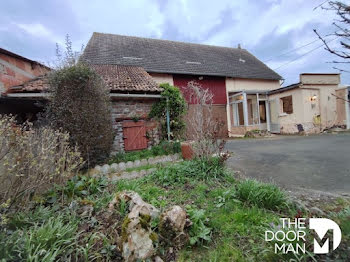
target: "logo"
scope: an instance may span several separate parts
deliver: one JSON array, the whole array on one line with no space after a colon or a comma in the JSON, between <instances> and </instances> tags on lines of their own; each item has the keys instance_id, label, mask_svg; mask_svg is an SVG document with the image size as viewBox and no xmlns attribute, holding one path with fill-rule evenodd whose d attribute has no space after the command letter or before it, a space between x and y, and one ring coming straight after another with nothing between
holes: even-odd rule
<instances>
[{"instance_id":1,"label":"logo","mask_svg":"<svg viewBox=\"0 0 350 262\"><path fill-rule=\"evenodd\" d=\"M318 236L321 240L322 241L325 237L326 233L330 230L333 230L333 245L332 250L335 250L339 245L341 241L341 231L337 223L329 219L323 218L310 218L309 223L309 228L314 230ZM312 251L316 254L325 254L330 252L329 247L329 242L330 242L328 238L327 237L322 247L316 239L314 239L314 251Z\"/></svg>"},{"instance_id":2,"label":"logo","mask_svg":"<svg viewBox=\"0 0 350 262\"><path fill-rule=\"evenodd\" d=\"M275 226L274 230L269 230L265 231L265 241L274 243L274 249L275 253L279 253L286 254L291 252L297 254L306 253L306 240L307 228L313 230L316 236L313 240L313 248L312 252L316 254L326 254L336 249L339 245L341 241L341 231L337 223L327 218L309 218L308 228L306 224L306 218L298 218L294 219L286 218L281 218L281 225ZM332 232L333 236L332 241L326 236L327 232ZM330 251L330 243L332 243L332 247Z\"/></svg>"}]
</instances>

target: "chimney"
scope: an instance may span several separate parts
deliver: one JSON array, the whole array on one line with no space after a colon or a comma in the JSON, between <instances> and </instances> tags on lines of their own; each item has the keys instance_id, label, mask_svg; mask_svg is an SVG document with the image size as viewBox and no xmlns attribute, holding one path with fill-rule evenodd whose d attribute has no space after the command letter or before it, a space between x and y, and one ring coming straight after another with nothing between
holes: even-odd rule
<instances>
[{"instance_id":1,"label":"chimney","mask_svg":"<svg viewBox=\"0 0 350 262\"><path fill-rule=\"evenodd\" d=\"M241 44L239 42L238 47L238 49L241 49Z\"/></svg>"}]
</instances>

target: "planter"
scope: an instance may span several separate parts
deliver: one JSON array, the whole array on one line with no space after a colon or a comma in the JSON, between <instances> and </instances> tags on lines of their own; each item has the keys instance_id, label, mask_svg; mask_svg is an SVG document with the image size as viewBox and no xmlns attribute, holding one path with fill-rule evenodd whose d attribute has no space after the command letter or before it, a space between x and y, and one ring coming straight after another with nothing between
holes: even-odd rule
<instances>
[{"instance_id":1,"label":"planter","mask_svg":"<svg viewBox=\"0 0 350 262\"><path fill-rule=\"evenodd\" d=\"M191 141L184 141L186 142L181 142L181 150L183 158L183 159L188 160L193 159L194 157L193 149L192 146L193 142Z\"/></svg>"}]
</instances>

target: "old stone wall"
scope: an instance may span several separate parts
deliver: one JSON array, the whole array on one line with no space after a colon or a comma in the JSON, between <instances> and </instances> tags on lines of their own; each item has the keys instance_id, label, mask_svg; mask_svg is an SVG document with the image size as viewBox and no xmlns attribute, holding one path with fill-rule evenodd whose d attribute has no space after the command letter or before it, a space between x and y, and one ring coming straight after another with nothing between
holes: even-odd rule
<instances>
[{"instance_id":1,"label":"old stone wall","mask_svg":"<svg viewBox=\"0 0 350 262\"><path fill-rule=\"evenodd\" d=\"M136 98L121 98L115 99L115 97L112 101L112 115L113 127L115 131L115 137L114 141L113 148L114 153L119 152L124 152L123 125L123 121L141 121L139 120L145 121L146 132L147 142L147 146L150 147L159 143L160 137L160 129L159 124L156 120L152 119L148 119L149 112L151 111L152 105L159 100L153 99L148 99L144 98L140 99Z\"/></svg>"}]
</instances>

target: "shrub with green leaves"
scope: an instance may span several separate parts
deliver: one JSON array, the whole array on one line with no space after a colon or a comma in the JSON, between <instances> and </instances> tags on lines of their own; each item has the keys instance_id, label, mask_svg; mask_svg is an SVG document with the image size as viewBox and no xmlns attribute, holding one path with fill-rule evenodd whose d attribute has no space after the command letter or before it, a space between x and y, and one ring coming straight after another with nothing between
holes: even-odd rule
<instances>
[{"instance_id":1,"label":"shrub with green leaves","mask_svg":"<svg viewBox=\"0 0 350 262\"><path fill-rule=\"evenodd\" d=\"M201 244L205 241L210 241L211 239L211 228L210 228L205 225L206 219L205 211L201 209L197 209L192 207L188 205L187 207L186 205L186 210L192 223L192 224L189 231L190 239L190 244L192 245Z\"/></svg>"},{"instance_id":2,"label":"shrub with green leaves","mask_svg":"<svg viewBox=\"0 0 350 262\"><path fill-rule=\"evenodd\" d=\"M111 118L111 103L108 89L98 74L88 66L80 63L60 69L50 74L49 81L52 95L49 102L48 109L48 115L54 127L60 128L69 133L71 144L77 144L82 155L86 161L86 165L90 166L108 157L111 151L114 135Z\"/></svg>"},{"instance_id":3,"label":"shrub with green leaves","mask_svg":"<svg viewBox=\"0 0 350 262\"><path fill-rule=\"evenodd\" d=\"M160 121L162 130L162 135L165 140L167 137L167 126L166 117L167 109L169 110L170 122L170 126L172 138L179 139L184 135L185 129L185 123L183 117L186 112L186 102L181 92L178 88L167 83L159 85L164 89L161 94L162 98L158 103L154 103L150 112L149 117L156 118Z\"/></svg>"},{"instance_id":4,"label":"shrub with green leaves","mask_svg":"<svg viewBox=\"0 0 350 262\"><path fill-rule=\"evenodd\" d=\"M259 207L268 209L273 210L281 210L287 207L288 203L287 197L285 193L276 185L272 184L268 184L256 181L257 180L248 179L240 182L237 186L236 196L239 199L250 205L255 205Z\"/></svg>"}]
</instances>

